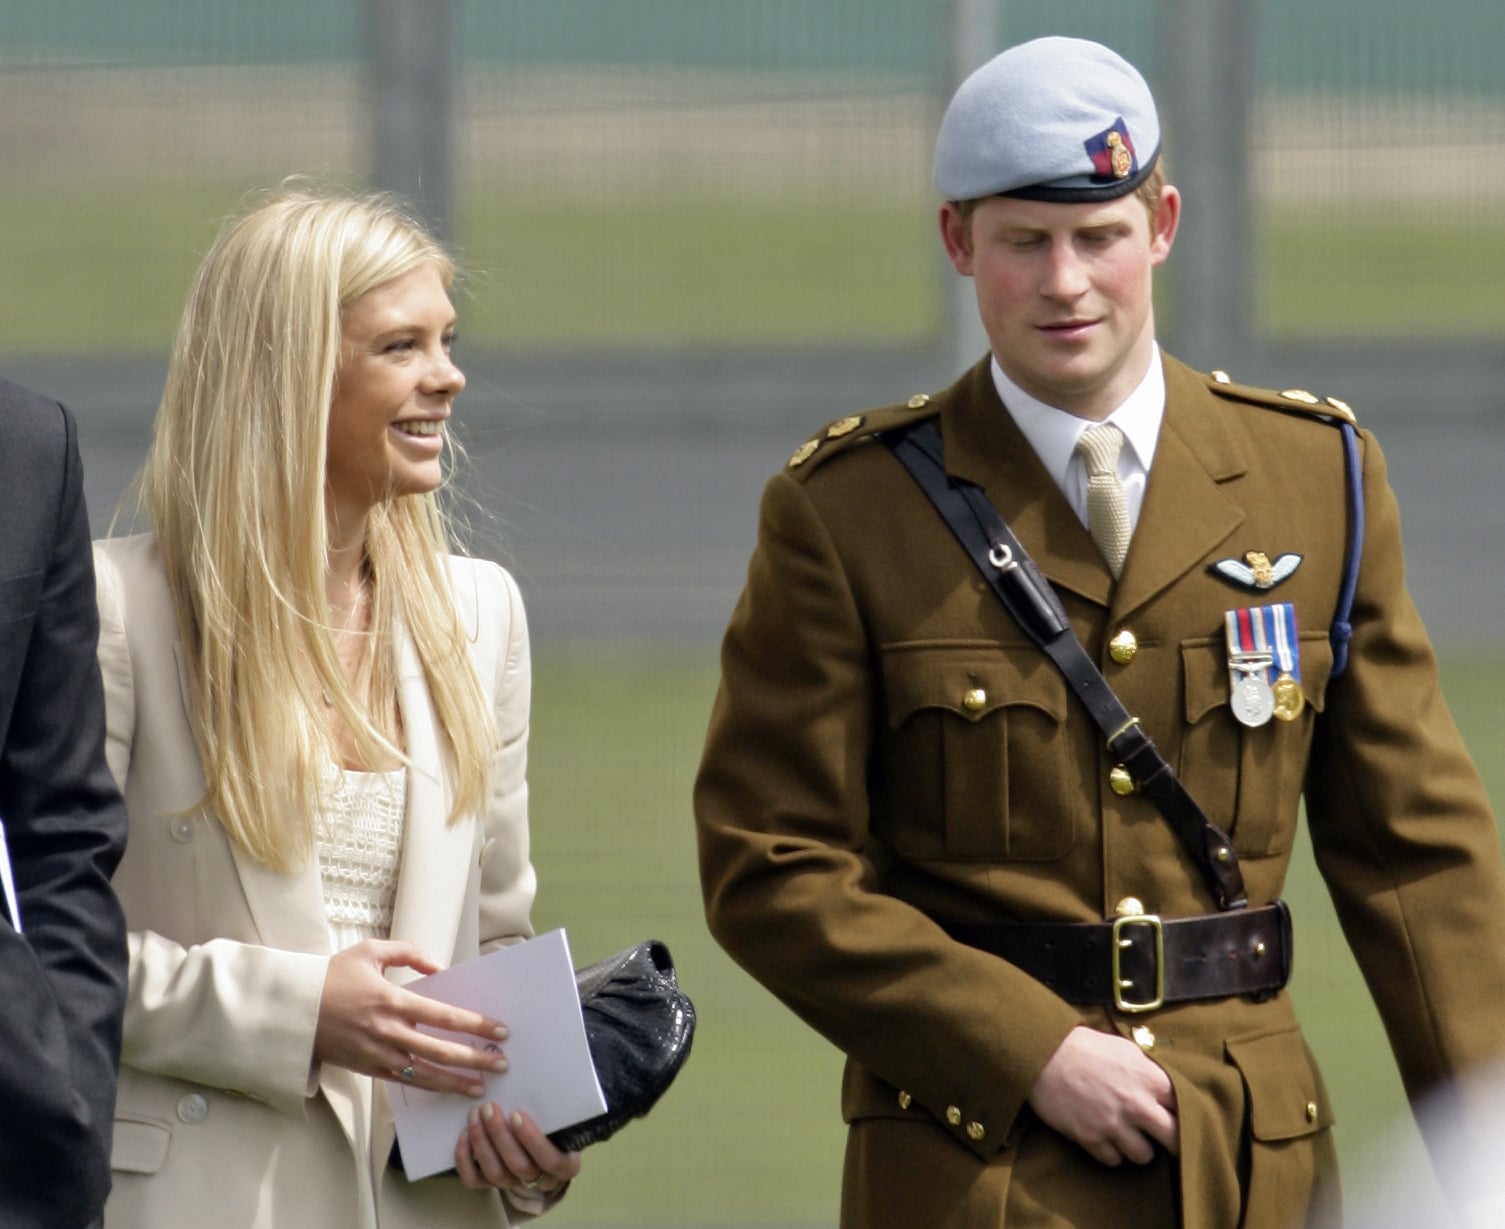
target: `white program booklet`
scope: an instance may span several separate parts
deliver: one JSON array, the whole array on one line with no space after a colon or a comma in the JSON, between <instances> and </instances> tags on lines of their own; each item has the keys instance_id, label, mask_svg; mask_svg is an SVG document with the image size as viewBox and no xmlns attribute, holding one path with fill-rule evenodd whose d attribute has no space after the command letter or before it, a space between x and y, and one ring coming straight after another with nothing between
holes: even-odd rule
<instances>
[{"instance_id":1,"label":"white program booklet","mask_svg":"<svg viewBox=\"0 0 1505 1229\"><path fill-rule=\"evenodd\" d=\"M480 1012L507 1024L510 1036L500 1046L510 1062L506 1073L486 1074L485 1102L495 1102L507 1113L522 1109L547 1133L604 1113L607 1108L590 1055L565 931L556 930L406 984L409 990ZM460 1094L438 1093L391 1082L387 1083L405 1173L411 1181L453 1169L455 1148L476 1100ZM445 1033L450 1038L483 1046L480 1037Z\"/></svg>"}]
</instances>

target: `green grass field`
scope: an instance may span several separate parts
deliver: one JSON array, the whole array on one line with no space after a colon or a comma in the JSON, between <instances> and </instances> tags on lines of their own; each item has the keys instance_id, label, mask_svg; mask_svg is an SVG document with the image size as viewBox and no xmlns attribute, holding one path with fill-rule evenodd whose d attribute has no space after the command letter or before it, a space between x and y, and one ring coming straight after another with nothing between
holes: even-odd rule
<instances>
[{"instance_id":1,"label":"green grass field","mask_svg":"<svg viewBox=\"0 0 1505 1229\"><path fill-rule=\"evenodd\" d=\"M625 190L596 200L471 185L461 201L454 240L471 275L461 307L462 345L471 352L540 347L554 350L649 346L924 342L941 327L942 267L928 196L907 200L771 188L754 198L697 187ZM113 181L71 192L10 184L0 196L0 270L9 292L0 298L0 337L9 353L166 353L193 269L224 217L236 211L247 185ZM1256 317L1261 328L1278 336L1490 336L1505 333L1505 297L1497 292L1505 265L1505 241L1464 214L1419 208L1349 213L1327 207L1266 213L1260 222Z\"/></svg>"},{"instance_id":2,"label":"green grass field","mask_svg":"<svg viewBox=\"0 0 1505 1229\"><path fill-rule=\"evenodd\" d=\"M585 1176L551 1220L554 1226L810 1227L834 1225L844 1131L838 1113L839 1057L722 955L704 929L698 889L689 795L717 675L711 648L637 654L601 649L546 653L537 663L532 770L534 852L542 883L534 918L540 929L566 926L577 961L583 963L652 934L668 942L701 1017L694 1052L679 1081L653 1115L587 1155ZM1405 1106L1380 1025L1340 936L1305 848L1291 872L1289 897L1297 919L1298 955L1293 990L1337 1104L1340 1148L1350 1174L1362 1169ZM1449 662L1445 681L1456 716L1499 809L1505 802L1505 747L1496 729L1505 658L1482 655Z\"/></svg>"}]
</instances>

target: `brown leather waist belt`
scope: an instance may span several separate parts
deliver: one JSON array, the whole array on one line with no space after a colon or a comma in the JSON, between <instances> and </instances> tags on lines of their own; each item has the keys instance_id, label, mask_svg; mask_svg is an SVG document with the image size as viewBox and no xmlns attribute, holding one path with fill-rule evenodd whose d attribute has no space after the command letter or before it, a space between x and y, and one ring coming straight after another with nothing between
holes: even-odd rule
<instances>
[{"instance_id":1,"label":"brown leather waist belt","mask_svg":"<svg viewBox=\"0 0 1505 1229\"><path fill-rule=\"evenodd\" d=\"M1166 920L1152 915L1126 916L1099 923L1003 922L998 923L940 922L951 937L1009 961L1074 1005L1099 1004L1129 1013L1152 1011L1171 1003L1247 995L1267 997L1285 986L1290 976L1293 949L1290 913L1282 901L1261 908Z\"/></svg>"}]
</instances>

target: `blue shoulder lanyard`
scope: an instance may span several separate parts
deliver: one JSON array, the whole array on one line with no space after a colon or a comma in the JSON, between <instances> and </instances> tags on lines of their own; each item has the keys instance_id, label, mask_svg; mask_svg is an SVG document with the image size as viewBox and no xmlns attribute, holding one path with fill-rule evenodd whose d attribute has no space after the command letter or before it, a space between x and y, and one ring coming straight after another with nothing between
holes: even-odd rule
<instances>
[{"instance_id":1,"label":"blue shoulder lanyard","mask_svg":"<svg viewBox=\"0 0 1505 1229\"><path fill-rule=\"evenodd\" d=\"M1347 550L1338 604L1331 624L1329 636L1333 659L1330 679L1338 678L1347 667L1349 642L1352 636L1351 615L1357 585L1365 526L1363 480L1359 455L1357 431L1351 423L1344 421L1339 423L1343 443L1350 507L1350 518Z\"/></svg>"}]
</instances>

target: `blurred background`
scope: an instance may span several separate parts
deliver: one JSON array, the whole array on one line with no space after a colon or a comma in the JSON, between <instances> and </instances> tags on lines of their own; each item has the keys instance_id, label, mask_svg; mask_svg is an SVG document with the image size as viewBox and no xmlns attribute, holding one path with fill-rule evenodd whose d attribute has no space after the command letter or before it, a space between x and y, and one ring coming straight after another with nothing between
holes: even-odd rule
<instances>
[{"instance_id":1,"label":"blurred background","mask_svg":"<svg viewBox=\"0 0 1505 1229\"><path fill-rule=\"evenodd\" d=\"M701 921L688 793L716 680L715 645L740 588L762 482L815 427L858 409L944 386L986 349L936 238L929 170L933 132L954 83L1002 46L1048 32L1109 42L1143 70L1161 103L1171 176L1186 196L1184 228L1160 289L1161 340L1182 359L1247 382L1341 397L1381 436L1403 506L1412 587L1443 657L1455 712L1499 802L1505 802L1499 472L1505 357L1505 8L1496 0L1330 0L453 0L0 0L0 373L64 399L80 418L95 532L105 533L146 446L175 320L197 259L247 194L293 175L402 190L446 233L466 267L458 356L471 381L459 405L474 548L512 567L529 602L538 665L532 777L540 930L565 925L580 964L653 933L668 942L702 1014L694 1058L657 1112L588 1155L585 1178L550 1219L555 1226L834 1226L843 1135L837 1107L838 1057L718 953ZM1304 855L1291 875L1300 944L1294 988L1338 1105L1340 1147L1352 1173L1419 1163L1420 1153L1378 1023Z\"/></svg>"}]
</instances>

